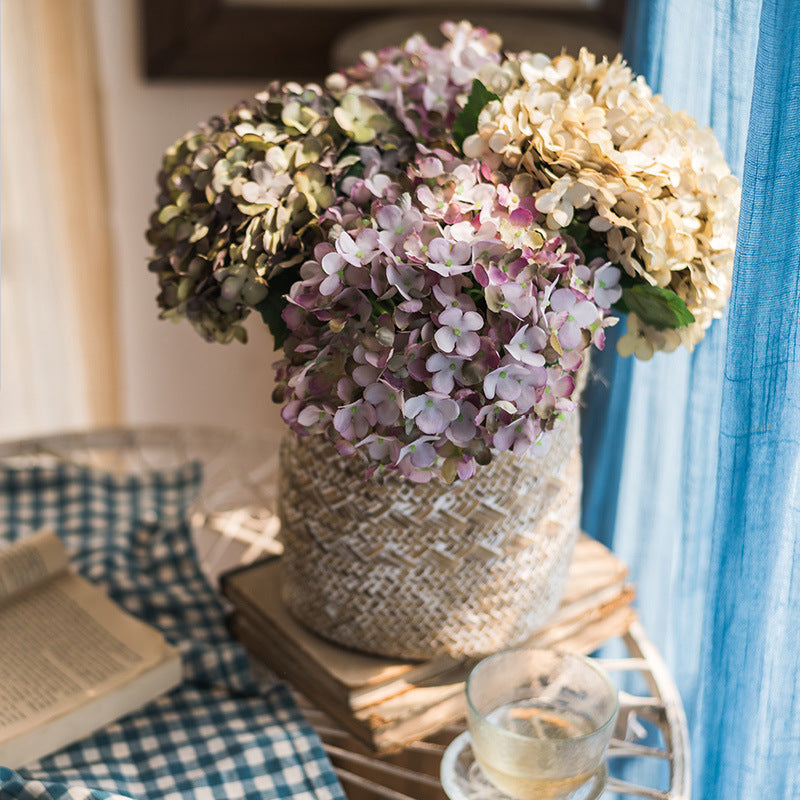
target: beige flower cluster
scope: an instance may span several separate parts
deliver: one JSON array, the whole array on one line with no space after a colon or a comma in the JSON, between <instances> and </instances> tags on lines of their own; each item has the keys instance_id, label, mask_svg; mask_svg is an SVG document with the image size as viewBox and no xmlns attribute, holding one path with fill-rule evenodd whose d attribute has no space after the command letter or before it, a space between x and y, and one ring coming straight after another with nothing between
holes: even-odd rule
<instances>
[{"instance_id":1,"label":"beige flower cluster","mask_svg":"<svg viewBox=\"0 0 800 800\"><path fill-rule=\"evenodd\" d=\"M479 78L502 99L490 102L480 114L477 133L464 140L464 154L485 160L494 167L528 171L542 188L535 195L536 208L543 214L543 233L551 237L574 222L588 223L587 240L605 250L610 261L620 265L632 278L674 291L686 304L696 321L674 330L653 328L635 317L628 320L628 329L619 346L621 352L647 358L655 350L669 350L681 343L691 349L723 307L729 295L739 204L739 185L727 165L713 133L685 113L671 110L618 56L613 62L599 61L584 48L577 58L524 53L510 58L500 65L486 65Z\"/></svg>"}]
</instances>

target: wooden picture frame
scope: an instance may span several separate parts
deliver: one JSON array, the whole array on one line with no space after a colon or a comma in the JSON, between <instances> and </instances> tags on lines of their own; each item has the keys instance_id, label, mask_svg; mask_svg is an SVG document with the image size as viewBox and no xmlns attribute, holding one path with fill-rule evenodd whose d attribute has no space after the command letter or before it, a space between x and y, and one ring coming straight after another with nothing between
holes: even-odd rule
<instances>
[{"instance_id":1,"label":"wooden picture frame","mask_svg":"<svg viewBox=\"0 0 800 800\"><path fill-rule=\"evenodd\" d=\"M318 0L272 1L251 4L221 0L139 0L139 10L143 75L149 80L184 79L212 80L271 79L320 80L334 68L333 47L338 38L358 26L390 18L423 8L426 14L441 12L443 18L460 18L470 14L464 5L433 0L427 5L397 2L373 3L347 1L323 3ZM625 0L605 0L588 8L573 4L568 8L559 8L555 0L550 7L535 3L523 5L517 0L501 0L491 6L492 13L511 13L545 21L572 23L618 36L621 31Z\"/></svg>"}]
</instances>

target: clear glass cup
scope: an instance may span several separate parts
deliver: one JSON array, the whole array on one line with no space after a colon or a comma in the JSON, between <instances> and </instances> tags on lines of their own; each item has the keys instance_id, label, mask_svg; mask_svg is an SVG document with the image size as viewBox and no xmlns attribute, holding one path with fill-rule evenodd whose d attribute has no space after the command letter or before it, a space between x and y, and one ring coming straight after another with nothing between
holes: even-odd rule
<instances>
[{"instance_id":1,"label":"clear glass cup","mask_svg":"<svg viewBox=\"0 0 800 800\"><path fill-rule=\"evenodd\" d=\"M618 709L618 692L606 673L587 657L558 651L522 648L492 655L478 663L469 675L466 686L468 728L475 757L490 782L504 793L519 800L551 800L567 798L590 778L602 762L613 731Z\"/></svg>"}]
</instances>

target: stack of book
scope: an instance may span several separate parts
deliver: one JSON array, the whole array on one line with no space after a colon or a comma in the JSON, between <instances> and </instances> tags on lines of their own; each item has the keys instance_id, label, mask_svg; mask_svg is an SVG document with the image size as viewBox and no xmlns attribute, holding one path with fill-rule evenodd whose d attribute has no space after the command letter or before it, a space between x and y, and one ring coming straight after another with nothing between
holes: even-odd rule
<instances>
[{"instance_id":1,"label":"stack of book","mask_svg":"<svg viewBox=\"0 0 800 800\"><path fill-rule=\"evenodd\" d=\"M226 573L221 578L221 589L232 605L230 629L249 651L371 750L383 753L395 751L433 734L464 716L464 680L475 661L442 655L426 661L403 661L358 653L322 639L295 621L281 599L282 564L279 555ZM627 569L605 546L582 536L575 551L562 604L551 621L528 641L529 645L590 653L609 639L624 633L636 617L631 605L635 593L627 581Z\"/></svg>"}]
</instances>

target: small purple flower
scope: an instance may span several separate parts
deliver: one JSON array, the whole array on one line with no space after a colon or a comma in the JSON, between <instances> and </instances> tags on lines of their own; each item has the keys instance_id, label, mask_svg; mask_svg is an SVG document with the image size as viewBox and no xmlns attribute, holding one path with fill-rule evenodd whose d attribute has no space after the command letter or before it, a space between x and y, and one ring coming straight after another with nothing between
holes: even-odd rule
<instances>
[{"instance_id":1,"label":"small purple flower","mask_svg":"<svg viewBox=\"0 0 800 800\"><path fill-rule=\"evenodd\" d=\"M489 399L493 399L496 395L499 399L514 402L522 392L523 384L529 376L529 372L524 366L513 363L501 363L500 367L491 372L485 377L483 386L485 396Z\"/></svg>"},{"instance_id":2,"label":"small purple flower","mask_svg":"<svg viewBox=\"0 0 800 800\"><path fill-rule=\"evenodd\" d=\"M570 372L576 372L583 363L583 351L579 349L563 352L559 357L558 362L563 369Z\"/></svg>"},{"instance_id":3,"label":"small purple flower","mask_svg":"<svg viewBox=\"0 0 800 800\"><path fill-rule=\"evenodd\" d=\"M465 358L456 356L450 356L437 352L428 358L425 365L427 370L432 374L432 388L437 392L448 394L452 392L456 380L463 385L464 381L462 370Z\"/></svg>"},{"instance_id":4,"label":"small purple flower","mask_svg":"<svg viewBox=\"0 0 800 800\"><path fill-rule=\"evenodd\" d=\"M389 175L384 173L377 173L377 174L363 181L363 186L375 197L385 201L394 202L399 196L402 190L399 184L395 183Z\"/></svg>"},{"instance_id":5,"label":"small purple flower","mask_svg":"<svg viewBox=\"0 0 800 800\"><path fill-rule=\"evenodd\" d=\"M395 463L399 457L399 446L396 438L383 436L378 434L371 434L358 443L357 447L366 447L369 456L374 462L389 463Z\"/></svg>"},{"instance_id":6,"label":"small purple flower","mask_svg":"<svg viewBox=\"0 0 800 800\"><path fill-rule=\"evenodd\" d=\"M397 458L399 464L406 460L414 467L418 469L427 469L433 465L437 457L437 453L432 443L436 438L432 436L422 436L401 448Z\"/></svg>"},{"instance_id":7,"label":"small purple flower","mask_svg":"<svg viewBox=\"0 0 800 800\"><path fill-rule=\"evenodd\" d=\"M400 415L402 403L402 395L385 382L375 382L364 389L363 396L366 401L375 408L377 422L381 425L388 427L394 424Z\"/></svg>"},{"instance_id":8,"label":"small purple flower","mask_svg":"<svg viewBox=\"0 0 800 800\"><path fill-rule=\"evenodd\" d=\"M352 443L343 439L339 439L341 440L336 441L334 445L338 453L343 456L350 457L354 455L356 451Z\"/></svg>"},{"instance_id":9,"label":"small purple flower","mask_svg":"<svg viewBox=\"0 0 800 800\"><path fill-rule=\"evenodd\" d=\"M423 395L410 398L405 402L405 418L414 419L420 431L426 434L442 434L450 423L458 417L459 409L457 402L445 395L435 392L427 392Z\"/></svg>"},{"instance_id":10,"label":"small purple flower","mask_svg":"<svg viewBox=\"0 0 800 800\"><path fill-rule=\"evenodd\" d=\"M319 291L322 295L327 296L334 294L344 284L344 268L347 263L339 253L333 252L328 252L322 259L320 263L322 270L326 273L327 277L323 279L319 286Z\"/></svg>"},{"instance_id":11,"label":"small purple flower","mask_svg":"<svg viewBox=\"0 0 800 800\"><path fill-rule=\"evenodd\" d=\"M432 155L417 159L417 168L419 169L420 175L424 178L435 178L445 170L441 160L435 156Z\"/></svg>"},{"instance_id":12,"label":"small purple flower","mask_svg":"<svg viewBox=\"0 0 800 800\"><path fill-rule=\"evenodd\" d=\"M552 312L548 317L548 321L553 329L557 330L558 339L562 347L568 351L583 346L582 328L587 328L599 319L597 306L575 291L565 288L554 291L550 298L550 305Z\"/></svg>"},{"instance_id":13,"label":"small purple flower","mask_svg":"<svg viewBox=\"0 0 800 800\"><path fill-rule=\"evenodd\" d=\"M473 299L466 294L460 291L461 284L455 282L463 280L458 278L442 278L439 282L432 287L432 293L435 298L443 308L459 308L463 311L476 311L476 305Z\"/></svg>"},{"instance_id":14,"label":"small purple flower","mask_svg":"<svg viewBox=\"0 0 800 800\"><path fill-rule=\"evenodd\" d=\"M402 296L408 300L419 297L422 293L425 285L425 277L421 269L409 264L394 264L390 262L386 267L386 277L389 284L396 287Z\"/></svg>"},{"instance_id":15,"label":"small purple flower","mask_svg":"<svg viewBox=\"0 0 800 800\"><path fill-rule=\"evenodd\" d=\"M393 314L393 320L396 327L400 330L404 330L408 328L414 320L414 315L422 309L423 305L422 301L418 297L400 302L395 308Z\"/></svg>"},{"instance_id":16,"label":"small purple flower","mask_svg":"<svg viewBox=\"0 0 800 800\"><path fill-rule=\"evenodd\" d=\"M486 287L485 292L487 304L492 311L504 311L511 314L519 319L529 319L534 309L535 300L533 294L533 288L530 283L519 283L515 281L510 281L500 284L491 284Z\"/></svg>"},{"instance_id":17,"label":"small purple flower","mask_svg":"<svg viewBox=\"0 0 800 800\"><path fill-rule=\"evenodd\" d=\"M281 156L275 158L268 158L262 162L255 163L251 170L251 180L242 186L242 198L249 203L277 206L281 198L293 183L290 173L285 169L285 165L279 163Z\"/></svg>"},{"instance_id":18,"label":"small purple flower","mask_svg":"<svg viewBox=\"0 0 800 800\"><path fill-rule=\"evenodd\" d=\"M358 366L353 369L351 373L352 379L360 386L365 387L376 382L381 375L381 369L369 363L368 363L366 350L362 345L358 345L354 348L353 355L353 359L357 362Z\"/></svg>"},{"instance_id":19,"label":"small purple flower","mask_svg":"<svg viewBox=\"0 0 800 800\"><path fill-rule=\"evenodd\" d=\"M538 409L561 409L563 405L560 401L565 398L571 398L575 385L573 376L568 373L563 372L557 368L548 368L548 381L538 405ZM572 405L571 401L568 405Z\"/></svg>"},{"instance_id":20,"label":"small purple flower","mask_svg":"<svg viewBox=\"0 0 800 800\"><path fill-rule=\"evenodd\" d=\"M377 213L376 220L381 229L379 237L380 244L389 252L394 252L396 248L401 247L407 238L413 234L421 232L423 225L422 215L419 210L410 205L410 196L404 195L399 204L383 206Z\"/></svg>"},{"instance_id":21,"label":"small purple flower","mask_svg":"<svg viewBox=\"0 0 800 800\"><path fill-rule=\"evenodd\" d=\"M310 432L320 432L330 422L331 416L329 412L322 408L312 404L310 404L304 407L297 416L297 422Z\"/></svg>"},{"instance_id":22,"label":"small purple flower","mask_svg":"<svg viewBox=\"0 0 800 800\"><path fill-rule=\"evenodd\" d=\"M476 471L476 463L474 458L462 456L457 465L457 471L458 477L462 480L467 480L473 477Z\"/></svg>"},{"instance_id":23,"label":"small purple flower","mask_svg":"<svg viewBox=\"0 0 800 800\"><path fill-rule=\"evenodd\" d=\"M519 413L527 413L532 409L539 399L541 395L548 376L545 367L537 367L530 370L527 377L520 385L520 393L515 402L515 404Z\"/></svg>"},{"instance_id":24,"label":"small purple flower","mask_svg":"<svg viewBox=\"0 0 800 800\"><path fill-rule=\"evenodd\" d=\"M299 413L303 409L304 405L303 401L296 399L292 399L282 408L280 413L281 417L286 424L292 428L296 425Z\"/></svg>"},{"instance_id":25,"label":"small purple flower","mask_svg":"<svg viewBox=\"0 0 800 800\"><path fill-rule=\"evenodd\" d=\"M354 266L360 266L369 264L379 252L379 235L377 231L371 228L364 228L357 233L355 239L346 231L342 232L336 241L336 249L343 259Z\"/></svg>"},{"instance_id":26,"label":"small purple flower","mask_svg":"<svg viewBox=\"0 0 800 800\"><path fill-rule=\"evenodd\" d=\"M515 358L523 363L533 366L544 366L545 360L541 353L547 345L547 335L542 329L536 326L523 325L506 346L506 350Z\"/></svg>"},{"instance_id":27,"label":"small purple flower","mask_svg":"<svg viewBox=\"0 0 800 800\"><path fill-rule=\"evenodd\" d=\"M610 309L612 305L618 301L622 294L622 289L619 283L621 275L620 270L610 264L605 264L595 271L593 283L595 304L604 309Z\"/></svg>"},{"instance_id":28,"label":"small purple flower","mask_svg":"<svg viewBox=\"0 0 800 800\"><path fill-rule=\"evenodd\" d=\"M445 433L448 439L458 446L465 446L472 442L476 435L477 431L476 419L477 419L478 410L472 403L464 401L460 404L458 416L450 424Z\"/></svg>"},{"instance_id":29,"label":"small purple flower","mask_svg":"<svg viewBox=\"0 0 800 800\"><path fill-rule=\"evenodd\" d=\"M428 185L424 184L417 188L416 193L416 198L423 208L423 212L427 218L442 219L448 216L451 208L449 200L445 198L439 187L435 193Z\"/></svg>"},{"instance_id":30,"label":"small purple flower","mask_svg":"<svg viewBox=\"0 0 800 800\"><path fill-rule=\"evenodd\" d=\"M372 405L362 400L359 400L353 403L343 406L336 411L333 421L334 428L339 432L344 439L353 442L364 438L375 424L376 420L376 412Z\"/></svg>"},{"instance_id":31,"label":"small purple flower","mask_svg":"<svg viewBox=\"0 0 800 800\"><path fill-rule=\"evenodd\" d=\"M446 97L447 92L448 76L442 73L437 72L429 75L428 82L423 88L422 97L423 107L428 111L434 111L445 117L448 111L448 103Z\"/></svg>"},{"instance_id":32,"label":"small purple flower","mask_svg":"<svg viewBox=\"0 0 800 800\"><path fill-rule=\"evenodd\" d=\"M463 242L449 242L443 238L436 238L429 242L427 254L428 258L427 267L443 276L448 276L468 272L471 268L471 259L472 249L469 243Z\"/></svg>"},{"instance_id":33,"label":"small purple flower","mask_svg":"<svg viewBox=\"0 0 800 800\"><path fill-rule=\"evenodd\" d=\"M509 424L498 429L493 438L493 446L500 451L512 450L517 457L523 454L537 441L541 433L539 426L529 416L514 420Z\"/></svg>"},{"instance_id":34,"label":"small purple flower","mask_svg":"<svg viewBox=\"0 0 800 800\"><path fill-rule=\"evenodd\" d=\"M356 383L350 378L346 376L339 379L336 388L337 397L345 404L353 402L356 394Z\"/></svg>"},{"instance_id":35,"label":"small purple flower","mask_svg":"<svg viewBox=\"0 0 800 800\"><path fill-rule=\"evenodd\" d=\"M438 347L445 353L450 353L454 351L459 355L466 357L474 356L480 348L480 338L476 332L483 327L483 319L479 313L471 311L463 311L459 308L450 307L439 314L439 326L434 335L434 339Z\"/></svg>"}]
</instances>

